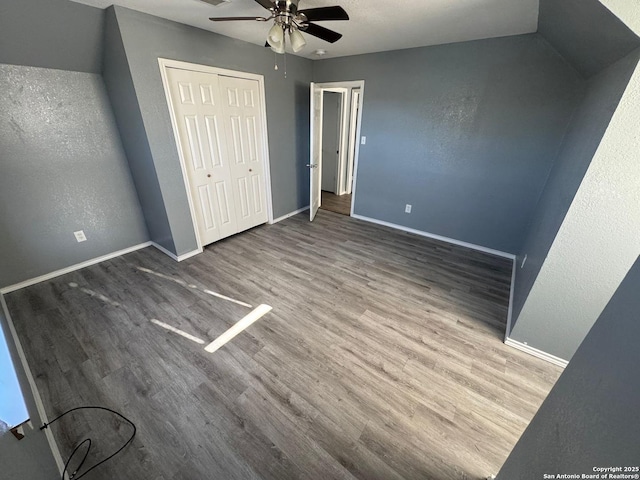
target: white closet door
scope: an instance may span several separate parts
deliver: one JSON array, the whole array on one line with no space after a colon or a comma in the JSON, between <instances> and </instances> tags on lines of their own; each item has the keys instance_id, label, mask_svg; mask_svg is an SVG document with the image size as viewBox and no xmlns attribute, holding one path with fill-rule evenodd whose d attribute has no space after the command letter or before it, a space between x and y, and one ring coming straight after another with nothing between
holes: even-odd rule
<instances>
[{"instance_id":1,"label":"white closet door","mask_svg":"<svg viewBox=\"0 0 640 480\"><path fill-rule=\"evenodd\" d=\"M238 232L268 222L268 215L266 201L264 162L263 127L260 109L261 100L258 81L220 76L220 88L223 105L223 112L233 187L233 191Z\"/></svg>"},{"instance_id":2,"label":"white closet door","mask_svg":"<svg viewBox=\"0 0 640 480\"><path fill-rule=\"evenodd\" d=\"M238 232L237 216L233 191L232 171L230 167L220 91L220 77L215 74L203 73L172 68L167 68L171 98L190 187L201 245L206 245Z\"/></svg>"}]
</instances>

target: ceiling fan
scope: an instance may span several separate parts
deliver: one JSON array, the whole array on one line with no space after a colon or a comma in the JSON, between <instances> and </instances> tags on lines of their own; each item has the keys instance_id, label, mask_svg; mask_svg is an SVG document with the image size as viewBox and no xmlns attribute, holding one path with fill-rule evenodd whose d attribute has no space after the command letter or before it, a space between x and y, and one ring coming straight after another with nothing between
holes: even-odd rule
<instances>
[{"instance_id":1,"label":"ceiling fan","mask_svg":"<svg viewBox=\"0 0 640 480\"><path fill-rule=\"evenodd\" d=\"M347 12L340 6L323 7L299 10L298 6L299 0L254 0L260 5L271 12L270 17L214 17L209 19L213 21L226 21L251 20L266 22L273 19L274 23L268 34L266 46L277 53L284 54L286 39L285 32L289 34L291 46L294 52L299 52L306 44L304 36L299 32L303 32L321 39L330 43L334 43L342 38L341 34L311 22L341 20L350 20Z\"/></svg>"}]
</instances>

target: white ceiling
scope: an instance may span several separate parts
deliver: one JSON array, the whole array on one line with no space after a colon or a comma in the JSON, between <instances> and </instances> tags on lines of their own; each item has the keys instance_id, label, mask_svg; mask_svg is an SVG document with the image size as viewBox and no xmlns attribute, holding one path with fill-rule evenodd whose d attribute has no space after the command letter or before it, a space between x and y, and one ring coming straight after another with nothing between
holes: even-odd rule
<instances>
[{"instance_id":1,"label":"white ceiling","mask_svg":"<svg viewBox=\"0 0 640 480\"><path fill-rule=\"evenodd\" d=\"M305 34L308 44L298 55L310 58L319 58L313 54L316 49L326 49L327 58L457 42L535 32L537 28L539 0L304 0L300 0L299 9L336 5L340 5L350 14L350 21L317 23L343 34L343 38L335 44L330 44ZM115 4L260 45L264 44L270 24L252 21L215 23L207 19L212 16L263 16L270 13L252 0L235 0L215 7L197 0L73 0L81 3L101 8Z\"/></svg>"}]
</instances>

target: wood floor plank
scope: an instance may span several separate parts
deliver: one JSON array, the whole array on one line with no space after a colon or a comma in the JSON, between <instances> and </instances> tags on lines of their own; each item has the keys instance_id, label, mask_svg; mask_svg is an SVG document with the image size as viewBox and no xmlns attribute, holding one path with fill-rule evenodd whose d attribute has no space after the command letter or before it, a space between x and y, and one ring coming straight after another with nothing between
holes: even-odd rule
<instances>
[{"instance_id":1,"label":"wood floor plank","mask_svg":"<svg viewBox=\"0 0 640 480\"><path fill-rule=\"evenodd\" d=\"M330 211L344 215L350 215L351 207L351 194L337 195L333 193L325 191L321 191L321 207L322 209Z\"/></svg>"},{"instance_id":2,"label":"wood floor plank","mask_svg":"<svg viewBox=\"0 0 640 480\"><path fill-rule=\"evenodd\" d=\"M122 412L139 426L135 441L120 455L90 474L92 479L133 478L144 480L213 479L422 479L445 480L476 479L496 473L560 373L559 368L503 345L511 275L511 261L321 210L312 224L304 214L276 224L259 227L209 246L203 254L178 263L150 247L8 294L6 299L49 417L83 404L103 405ZM51 428L65 457L86 436L96 438L96 455L110 452L126 435L128 426L110 417L82 411ZM274 309L212 355L204 351L204 346L150 322L153 318L209 343L263 302Z\"/></svg>"}]
</instances>

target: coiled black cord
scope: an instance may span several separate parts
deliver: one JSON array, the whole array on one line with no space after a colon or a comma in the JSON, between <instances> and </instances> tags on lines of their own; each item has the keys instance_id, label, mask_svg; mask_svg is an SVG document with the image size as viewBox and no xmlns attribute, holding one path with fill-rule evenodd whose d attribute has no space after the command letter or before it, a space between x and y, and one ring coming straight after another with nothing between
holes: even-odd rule
<instances>
[{"instance_id":1,"label":"coiled black cord","mask_svg":"<svg viewBox=\"0 0 640 480\"><path fill-rule=\"evenodd\" d=\"M89 437L78 444L72 452L66 461L61 479L65 480L65 474L67 474L68 468L71 461L76 454L83 445L87 444L87 448L85 453L77 468L73 472L69 474L69 479L77 480L118 454L128 445L132 442L135 436L137 429L134 423L123 415L116 411L105 407L95 406L83 406L71 409L63 413L48 423L44 423L40 430L44 430L59 419L72 412L85 409L102 410L110 412L118 416L130 425L133 429L132 433L128 440L117 450L107 457L86 470L86 471L78 475L88 456L92 445L92 441Z\"/></svg>"}]
</instances>

